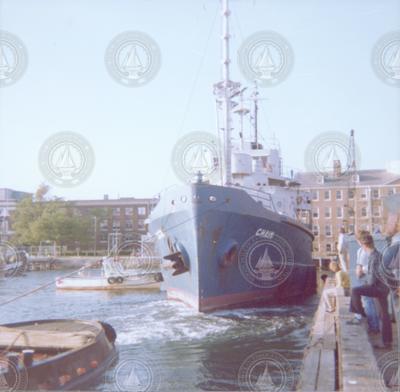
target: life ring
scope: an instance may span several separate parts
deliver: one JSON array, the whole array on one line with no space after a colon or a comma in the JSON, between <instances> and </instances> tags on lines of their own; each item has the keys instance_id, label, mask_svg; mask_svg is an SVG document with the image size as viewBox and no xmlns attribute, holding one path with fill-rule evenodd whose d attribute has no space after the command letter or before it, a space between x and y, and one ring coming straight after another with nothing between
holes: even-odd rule
<instances>
[{"instance_id":1,"label":"life ring","mask_svg":"<svg viewBox=\"0 0 400 392\"><path fill-rule=\"evenodd\" d=\"M115 284L116 283L116 279L113 277L109 277L107 280L108 283L111 284Z\"/></svg>"},{"instance_id":2,"label":"life ring","mask_svg":"<svg viewBox=\"0 0 400 392\"><path fill-rule=\"evenodd\" d=\"M118 277L117 276L116 281L118 284L122 284L124 280L123 277Z\"/></svg>"}]
</instances>

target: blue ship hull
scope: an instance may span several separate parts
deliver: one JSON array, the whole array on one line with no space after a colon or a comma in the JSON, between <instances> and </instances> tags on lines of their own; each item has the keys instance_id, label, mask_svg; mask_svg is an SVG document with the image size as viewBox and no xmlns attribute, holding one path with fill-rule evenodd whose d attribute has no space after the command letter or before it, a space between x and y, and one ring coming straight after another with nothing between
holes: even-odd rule
<instances>
[{"instance_id":1,"label":"blue ship hull","mask_svg":"<svg viewBox=\"0 0 400 392\"><path fill-rule=\"evenodd\" d=\"M167 292L168 298L183 301L201 312L220 309L280 303L294 297L304 296L315 292L315 268L312 258L312 233L305 227L286 217L267 209L241 189L205 184L195 184L170 190L162 196L159 203L150 216L149 231L158 237L157 248L161 255L170 262L163 262L164 288Z\"/></svg>"}]
</instances>

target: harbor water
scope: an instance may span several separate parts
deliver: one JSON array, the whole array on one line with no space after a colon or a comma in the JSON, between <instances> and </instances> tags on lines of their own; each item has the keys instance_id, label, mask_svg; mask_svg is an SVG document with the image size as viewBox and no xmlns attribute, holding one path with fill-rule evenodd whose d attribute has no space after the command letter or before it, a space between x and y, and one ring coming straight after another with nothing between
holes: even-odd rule
<instances>
[{"instance_id":1,"label":"harbor water","mask_svg":"<svg viewBox=\"0 0 400 392\"><path fill-rule=\"evenodd\" d=\"M293 379L282 382L282 369L279 363L268 368L275 385L281 385L281 390L293 390L299 375L304 348L307 343L312 318L318 302L316 295L302 304L256 309L227 310L209 314L199 314L182 304L166 300L164 292L57 291L54 284L39 291L0 308L0 324L36 319L61 318L98 319L109 323L116 329L119 357L103 378L89 389L101 391L131 390L136 391L149 390L172 391L225 391L250 390L248 384L241 384L239 374L241 367L256 353L262 352L271 354L288 364L293 372ZM23 276L0 280L0 303L8 300L54 279L63 273L59 271L30 272ZM124 378L123 360L133 358L144 373L137 377L151 379L148 387L129 386Z\"/></svg>"}]
</instances>

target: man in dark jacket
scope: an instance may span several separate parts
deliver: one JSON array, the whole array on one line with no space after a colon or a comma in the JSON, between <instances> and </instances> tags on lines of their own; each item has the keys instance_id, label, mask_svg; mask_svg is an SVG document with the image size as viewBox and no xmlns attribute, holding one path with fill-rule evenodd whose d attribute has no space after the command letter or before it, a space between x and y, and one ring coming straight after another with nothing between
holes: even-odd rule
<instances>
[{"instance_id":1,"label":"man in dark jacket","mask_svg":"<svg viewBox=\"0 0 400 392\"><path fill-rule=\"evenodd\" d=\"M383 269L382 256L375 248L373 237L369 233L359 237L359 241L364 251L368 253L369 257L367 280L367 284L353 288L351 293L350 312L359 314L363 317L367 317L362 305L361 296L371 297L376 298L379 302L381 310L380 314L382 323L382 335L383 347L378 348L390 348L392 343L392 334L391 323L388 308L388 300L389 288L384 279L383 278ZM353 318L355 319L347 322L349 324L360 324L360 320Z\"/></svg>"},{"instance_id":2,"label":"man in dark jacket","mask_svg":"<svg viewBox=\"0 0 400 392\"><path fill-rule=\"evenodd\" d=\"M384 203L385 208L388 214L388 216L384 231L386 236L390 239L389 245L383 253L383 261L386 283L391 288L393 305L397 326L398 339L400 339L400 194L398 193L385 198Z\"/></svg>"}]
</instances>

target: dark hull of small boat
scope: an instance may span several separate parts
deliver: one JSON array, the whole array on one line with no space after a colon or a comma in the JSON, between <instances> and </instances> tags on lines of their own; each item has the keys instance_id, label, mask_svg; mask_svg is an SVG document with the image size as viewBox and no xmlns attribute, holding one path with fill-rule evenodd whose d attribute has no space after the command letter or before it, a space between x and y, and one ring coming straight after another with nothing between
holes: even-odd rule
<instances>
[{"instance_id":1,"label":"dark hull of small boat","mask_svg":"<svg viewBox=\"0 0 400 392\"><path fill-rule=\"evenodd\" d=\"M107 324L98 322L81 322L91 327L91 332L95 332L96 337L87 344L77 348L58 353L56 349L47 351L51 355L47 358L43 360L34 361L32 365L26 367L19 365L17 371L12 371L7 374L5 378L11 390L75 390L87 388L100 382L105 372L117 358L117 353L114 342L116 336L115 332L111 326ZM40 325L55 323L61 326L68 323L68 320L36 320L34 321L2 325L5 327L20 328L28 327L30 325L35 325L40 332ZM76 322L74 319L69 322Z\"/></svg>"}]
</instances>

